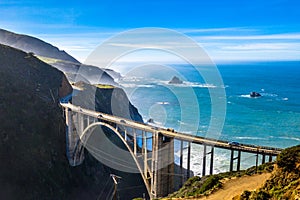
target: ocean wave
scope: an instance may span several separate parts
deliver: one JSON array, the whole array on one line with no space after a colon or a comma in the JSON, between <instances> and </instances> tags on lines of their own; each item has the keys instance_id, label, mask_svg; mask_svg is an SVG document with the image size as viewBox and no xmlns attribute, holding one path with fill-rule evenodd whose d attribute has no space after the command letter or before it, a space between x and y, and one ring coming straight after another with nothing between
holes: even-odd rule
<instances>
[{"instance_id":1,"label":"ocean wave","mask_svg":"<svg viewBox=\"0 0 300 200\"><path fill-rule=\"evenodd\" d=\"M183 87L202 88L216 88L219 86L217 86L213 84L204 83L196 82L183 81L183 83L181 84L169 84L169 81L160 80L151 78L133 77L124 77L124 78L120 80L119 84L123 86L124 87L128 87L132 88L137 87L155 87L156 85L169 86ZM228 87L230 86L223 86L225 85L219 87L224 88Z\"/></svg>"},{"instance_id":2,"label":"ocean wave","mask_svg":"<svg viewBox=\"0 0 300 200\"><path fill-rule=\"evenodd\" d=\"M177 122L183 125L188 124L179 120L177 120Z\"/></svg>"},{"instance_id":3,"label":"ocean wave","mask_svg":"<svg viewBox=\"0 0 300 200\"><path fill-rule=\"evenodd\" d=\"M266 138L260 137L253 137L242 136L238 137L234 137L235 139L244 140L268 140Z\"/></svg>"},{"instance_id":4,"label":"ocean wave","mask_svg":"<svg viewBox=\"0 0 300 200\"><path fill-rule=\"evenodd\" d=\"M126 84L124 83L120 85L123 86L125 88L151 88L155 87L155 85L141 84L140 86L139 84L127 83Z\"/></svg>"},{"instance_id":5,"label":"ocean wave","mask_svg":"<svg viewBox=\"0 0 300 200\"><path fill-rule=\"evenodd\" d=\"M118 80L121 82L138 82L142 80L144 80L144 78L142 77L128 76L124 76Z\"/></svg>"},{"instance_id":6,"label":"ocean wave","mask_svg":"<svg viewBox=\"0 0 300 200\"><path fill-rule=\"evenodd\" d=\"M278 95L277 94L269 93L259 93L263 96L270 97L277 97Z\"/></svg>"},{"instance_id":7,"label":"ocean wave","mask_svg":"<svg viewBox=\"0 0 300 200\"><path fill-rule=\"evenodd\" d=\"M276 137L279 139L289 140L293 140L300 141L300 138L294 137L290 137L284 136L282 137Z\"/></svg>"},{"instance_id":8,"label":"ocean wave","mask_svg":"<svg viewBox=\"0 0 300 200\"><path fill-rule=\"evenodd\" d=\"M178 87L190 87L197 88L195 87L200 88L215 88L218 87L212 84L206 84L194 82L189 82L185 81L181 84L169 84L168 82L164 81L161 82L165 84L163 85L170 85Z\"/></svg>"},{"instance_id":9,"label":"ocean wave","mask_svg":"<svg viewBox=\"0 0 300 200\"><path fill-rule=\"evenodd\" d=\"M239 95L239 97L247 98L251 98L250 94L246 94L242 95Z\"/></svg>"},{"instance_id":10,"label":"ocean wave","mask_svg":"<svg viewBox=\"0 0 300 200\"><path fill-rule=\"evenodd\" d=\"M156 104L163 105L169 105L171 103L167 102L156 102Z\"/></svg>"},{"instance_id":11,"label":"ocean wave","mask_svg":"<svg viewBox=\"0 0 300 200\"><path fill-rule=\"evenodd\" d=\"M260 92L261 96L266 97L278 97L278 95L277 94L267 93L261 93ZM243 95L239 95L239 97L246 98L253 98L249 95L251 94L241 94Z\"/></svg>"}]
</instances>

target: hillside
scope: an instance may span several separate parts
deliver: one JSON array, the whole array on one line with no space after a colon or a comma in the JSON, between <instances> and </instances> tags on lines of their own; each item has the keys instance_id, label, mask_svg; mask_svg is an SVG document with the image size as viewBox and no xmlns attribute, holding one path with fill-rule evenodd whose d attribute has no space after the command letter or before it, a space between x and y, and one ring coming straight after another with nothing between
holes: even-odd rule
<instances>
[{"instance_id":1,"label":"hillside","mask_svg":"<svg viewBox=\"0 0 300 200\"><path fill-rule=\"evenodd\" d=\"M281 200L300 199L300 144L299 146L288 148L283 151L278 157L276 163L276 167L271 176L259 190L251 192L252 191L245 191L240 197L236 197L235 199L246 200L261 200L268 199L277 200Z\"/></svg>"},{"instance_id":2,"label":"hillside","mask_svg":"<svg viewBox=\"0 0 300 200\"><path fill-rule=\"evenodd\" d=\"M119 78L121 76L119 74L111 70L107 69L102 69L98 67L89 65L83 65L73 57L64 51L60 50L56 47L46 42L34 37L26 35L14 33L6 30L0 29L0 44L2 44L13 47L19 49L28 53L31 52L38 56L42 60L47 63L53 66L66 74L69 81L76 82L82 80L86 81L93 84L99 83L106 84L117 85L114 81L115 78Z\"/></svg>"},{"instance_id":3,"label":"hillside","mask_svg":"<svg viewBox=\"0 0 300 200\"><path fill-rule=\"evenodd\" d=\"M294 147L288 148L282 151L280 155L279 154L275 163L268 163L258 166L258 172L254 167L238 172L229 172L213 175L201 177L193 177L186 181L182 188L167 197L162 199L176 199L180 198L199 199L216 199L249 200L296 200L300 199L300 145Z\"/></svg>"},{"instance_id":4,"label":"hillside","mask_svg":"<svg viewBox=\"0 0 300 200\"><path fill-rule=\"evenodd\" d=\"M86 158L82 165L75 167L70 167L66 156L65 125L61 109L58 105L59 98L71 92L72 90L63 73L38 59L34 56L13 48L4 45L0 45L0 122L0 157L1 161L0 170L0 198L8 200L15 199L93 199L110 197L113 183L110 177L110 173L117 174L127 180L120 183L120 194L129 200L137 194L141 195L145 190L142 185L138 188L131 187L137 185L142 182L140 176L133 174L126 174L106 167L86 152Z\"/></svg>"},{"instance_id":5,"label":"hillside","mask_svg":"<svg viewBox=\"0 0 300 200\"><path fill-rule=\"evenodd\" d=\"M96 84L102 83L101 84L117 85L114 80L113 76L117 78L118 78L118 73L108 69L102 69L98 67L90 65L86 65L79 63L74 63L62 60L55 59L51 58L38 56L38 58L65 73L69 81L73 83L76 82L83 81L87 83Z\"/></svg>"},{"instance_id":6,"label":"hillside","mask_svg":"<svg viewBox=\"0 0 300 200\"><path fill-rule=\"evenodd\" d=\"M26 52L32 52L38 55L43 56L49 57L53 58L67 61L76 63L80 63L77 60L65 52L60 50L56 47L37 38L26 35L18 34L2 29L0 29L0 43L6 45L14 47L18 49L20 49Z\"/></svg>"}]
</instances>

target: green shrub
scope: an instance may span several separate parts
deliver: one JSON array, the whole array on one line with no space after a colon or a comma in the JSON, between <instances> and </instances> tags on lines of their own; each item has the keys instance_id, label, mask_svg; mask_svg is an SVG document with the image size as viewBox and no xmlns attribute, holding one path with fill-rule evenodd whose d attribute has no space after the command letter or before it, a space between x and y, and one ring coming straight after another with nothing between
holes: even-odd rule
<instances>
[{"instance_id":1,"label":"green shrub","mask_svg":"<svg viewBox=\"0 0 300 200\"><path fill-rule=\"evenodd\" d=\"M202 193L200 194L204 193L204 192L209 190L216 186L220 186L221 182L218 180L220 180L219 176L215 176L213 175L209 177L200 188L199 191L199 193Z\"/></svg>"},{"instance_id":2,"label":"green shrub","mask_svg":"<svg viewBox=\"0 0 300 200\"><path fill-rule=\"evenodd\" d=\"M300 158L300 145L298 145L298 146L285 149L278 155L276 164L285 171L286 171L290 172L294 170L296 166L296 163L299 162Z\"/></svg>"},{"instance_id":3,"label":"green shrub","mask_svg":"<svg viewBox=\"0 0 300 200\"><path fill-rule=\"evenodd\" d=\"M240 200L248 200L251 194L251 192L247 190L245 191L244 191L240 197Z\"/></svg>"}]
</instances>

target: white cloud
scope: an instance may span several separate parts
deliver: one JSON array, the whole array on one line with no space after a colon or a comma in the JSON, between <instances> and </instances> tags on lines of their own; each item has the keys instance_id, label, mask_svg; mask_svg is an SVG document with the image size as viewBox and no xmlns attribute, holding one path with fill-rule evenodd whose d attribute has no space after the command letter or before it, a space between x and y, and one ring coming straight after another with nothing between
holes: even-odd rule
<instances>
[{"instance_id":1,"label":"white cloud","mask_svg":"<svg viewBox=\"0 0 300 200\"><path fill-rule=\"evenodd\" d=\"M299 60L300 50L300 33L262 34L263 30L239 27L231 27L227 28L195 29L176 29L185 33L193 40L203 47L204 49L213 60L219 61L257 60ZM71 30L70 32L62 33L40 33L38 34L22 32L21 33L33 35L46 41L66 51L79 60L83 62L94 49L103 42L112 36L125 30L117 29L97 28L73 26L69 27L68 26L58 25L57 27ZM157 49L168 49L173 50L169 47L188 48L191 46L179 41L170 42L171 40L154 45L151 46L151 41L147 38L143 38L141 34L137 41L146 41L133 44L127 41L118 42L118 41L111 43L112 46L142 48L146 45L148 48ZM164 55L161 59L158 54L154 54L157 60L175 62L179 61L172 57ZM133 60L150 60L154 57L148 54L138 55L142 58L133 58L133 55L128 61ZM39 26L39 24L33 24L28 29ZM13 23L6 22L6 26L13 26ZM55 25L51 25L51 30L57 26ZM73 29L74 33L70 33Z\"/></svg>"},{"instance_id":2,"label":"white cloud","mask_svg":"<svg viewBox=\"0 0 300 200\"><path fill-rule=\"evenodd\" d=\"M249 31L254 29L245 29L241 27L229 27L227 28L206 28L200 29L202 28L196 29L177 29L178 31L186 34L195 33L205 33L220 32L224 32L241 31L247 31L245 30Z\"/></svg>"},{"instance_id":3,"label":"white cloud","mask_svg":"<svg viewBox=\"0 0 300 200\"><path fill-rule=\"evenodd\" d=\"M292 33L288 34L277 34L259 35L234 35L226 36L228 35L220 36L196 36L195 39L198 40L204 40L202 41L209 40L299 40L300 38L300 33Z\"/></svg>"},{"instance_id":4,"label":"white cloud","mask_svg":"<svg viewBox=\"0 0 300 200\"><path fill-rule=\"evenodd\" d=\"M300 50L300 43L256 43L252 44L245 44L239 45L221 46L221 49L226 50Z\"/></svg>"}]
</instances>

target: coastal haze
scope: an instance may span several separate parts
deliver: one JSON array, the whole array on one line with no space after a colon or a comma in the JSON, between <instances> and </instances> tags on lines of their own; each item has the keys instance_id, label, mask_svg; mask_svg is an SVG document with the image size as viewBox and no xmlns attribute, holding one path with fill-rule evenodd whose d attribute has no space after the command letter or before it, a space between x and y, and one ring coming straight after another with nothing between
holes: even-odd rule
<instances>
[{"instance_id":1,"label":"coastal haze","mask_svg":"<svg viewBox=\"0 0 300 200\"><path fill-rule=\"evenodd\" d=\"M300 62L299 58L300 44L299 2L291 0L264 2L216 1L212 2L198 1L183 2L174 1L129 2L125 1L83 3L76 1L71 3L46 1L40 2L28 1L18 2L10 1L0 2L0 70L1 80L0 91L1 145L0 154L6 164L0 166L0 199L106 199L132 199L136 197L151 199L168 195L181 187L185 188L184 181L193 175L201 177L210 174L246 169L265 162L267 156L270 162L285 148L300 145ZM286 174L283 159L289 153L279 156L277 161L278 167L273 174ZM298 190L283 193L291 199L296 199ZM99 125L90 130L84 128L93 127L93 122ZM298 167L289 165L298 172ZM269 151L260 155L259 151Z\"/></svg>"}]
</instances>

